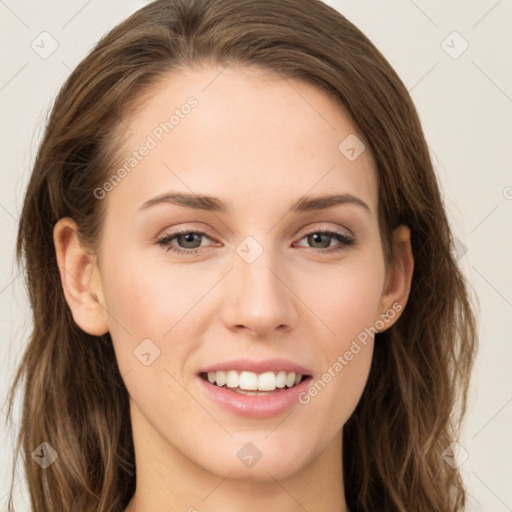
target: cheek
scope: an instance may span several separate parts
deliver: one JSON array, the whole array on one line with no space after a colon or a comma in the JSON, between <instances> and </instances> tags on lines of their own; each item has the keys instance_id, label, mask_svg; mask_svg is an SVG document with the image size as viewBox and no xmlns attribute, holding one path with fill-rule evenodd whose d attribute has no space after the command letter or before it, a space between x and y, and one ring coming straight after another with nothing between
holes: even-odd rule
<instances>
[{"instance_id":1,"label":"cheek","mask_svg":"<svg viewBox=\"0 0 512 512\"><path fill-rule=\"evenodd\" d=\"M201 295L190 293L190 283L181 272L170 272L153 265L145 266L143 260L135 257L131 259L127 256L122 262L112 262L104 282L104 294L109 313L109 328L119 368L130 397L147 418L155 417L155 410L162 425L171 425L173 418L188 414L187 409L190 405L190 397L179 384L183 379L181 365L196 342L194 337L186 331L187 322L180 320Z\"/></svg>"},{"instance_id":2,"label":"cheek","mask_svg":"<svg viewBox=\"0 0 512 512\"><path fill-rule=\"evenodd\" d=\"M326 327L322 336L318 338L317 350L322 354L322 367L306 393L301 398L301 402L308 410L308 416L315 417L320 421L311 422L311 428L320 436L325 425L334 433L347 421L359 401L367 381L372 359L375 333L384 276L384 265L382 260L362 258L352 265L337 268L323 278L325 284L322 288L316 287L311 297L311 308L319 312L318 316Z\"/></svg>"},{"instance_id":3,"label":"cheek","mask_svg":"<svg viewBox=\"0 0 512 512\"><path fill-rule=\"evenodd\" d=\"M369 315L365 315L355 307L346 309L335 326L336 334L331 338L325 337L321 340L322 346L323 366L313 379L309 387L299 398L300 405L305 407L307 416L316 420L309 423L310 434L313 438L334 436L350 417L359 402L368 378L373 354L374 342L372 324L368 321Z\"/></svg>"},{"instance_id":4,"label":"cheek","mask_svg":"<svg viewBox=\"0 0 512 512\"><path fill-rule=\"evenodd\" d=\"M130 382L136 382L137 389L132 390L138 395L140 390L148 390L156 401L164 398L154 391L166 386L176 387L172 396L179 396L180 389L171 375L182 381L192 355L199 346L202 334L207 328L206 323L215 317L215 311L205 312L204 307L207 301L200 301L222 275L219 270L214 268L202 272L194 271L192 267L174 266L164 259L154 260L135 251L130 255L127 251L122 261L114 260L105 263L104 295L109 315L109 328L121 375L129 375L126 383L131 395Z\"/></svg>"},{"instance_id":5,"label":"cheek","mask_svg":"<svg viewBox=\"0 0 512 512\"><path fill-rule=\"evenodd\" d=\"M112 261L110 265L105 264L104 293L108 312L112 314L109 323L115 332L119 332L121 323L125 328L124 332L129 331L133 340L151 335L161 340L164 336L194 304L201 297L201 290L197 289L197 284L191 280L191 275L177 268L173 269L161 262L147 262L148 258L135 252L132 256L126 255L122 262Z\"/></svg>"},{"instance_id":6,"label":"cheek","mask_svg":"<svg viewBox=\"0 0 512 512\"><path fill-rule=\"evenodd\" d=\"M125 253L122 260L105 260L103 271L103 291L108 318L109 329L122 375L131 370L137 373L149 362L151 368L161 367L168 355L164 342L170 337L165 335L178 320L182 308L183 294L174 292L173 288L180 287L179 278L170 286L157 270L144 264L143 259Z\"/></svg>"},{"instance_id":7,"label":"cheek","mask_svg":"<svg viewBox=\"0 0 512 512\"><path fill-rule=\"evenodd\" d=\"M379 309L384 279L384 267L382 262L376 259L365 261L361 260L334 267L323 274L321 280L312 280L306 277L303 286L304 292L311 290L307 295L312 308L328 330L326 330L325 340L331 340L333 348L343 349L345 344L354 338L364 330L373 326Z\"/></svg>"}]
</instances>

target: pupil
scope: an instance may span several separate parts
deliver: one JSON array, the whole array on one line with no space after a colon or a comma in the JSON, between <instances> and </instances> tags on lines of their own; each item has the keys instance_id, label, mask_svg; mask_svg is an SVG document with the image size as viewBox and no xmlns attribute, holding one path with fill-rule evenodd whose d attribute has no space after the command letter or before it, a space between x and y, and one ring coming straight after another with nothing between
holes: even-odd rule
<instances>
[{"instance_id":1,"label":"pupil","mask_svg":"<svg viewBox=\"0 0 512 512\"><path fill-rule=\"evenodd\" d=\"M194 237L198 237L199 239L199 235L196 233L188 233L184 235L180 235L182 236L180 237L185 239L185 243L194 243ZM197 246L198 245L194 246L197 247Z\"/></svg>"},{"instance_id":2,"label":"pupil","mask_svg":"<svg viewBox=\"0 0 512 512\"><path fill-rule=\"evenodd\" d=\"M325 235L317 233L309 236L313 239L313 243L321 243L321 237ZM323 246L326 247L329 245L325 246L325 242ZM328 236L326 234L326 236L328 240Z\"/></svg>"}]
</instances>

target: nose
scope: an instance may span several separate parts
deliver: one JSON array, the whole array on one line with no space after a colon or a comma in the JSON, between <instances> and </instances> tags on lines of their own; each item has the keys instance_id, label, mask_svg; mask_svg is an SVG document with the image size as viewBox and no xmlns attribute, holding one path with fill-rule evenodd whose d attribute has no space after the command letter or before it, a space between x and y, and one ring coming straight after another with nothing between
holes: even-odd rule
<instances>
[{"instance_id":1,"label":"nose","mask_svg":"<svg viewBox=\"0 0 512 512\"><path fill-rule=\"evenodd\" d=\"M234 252L234 266L226 283L226 300L222 308L224 325L230 330L243 331L255 338L266 339L276 335L280 331L284 332L294 327L298 319L297 300L293 292L293 287L282 264L278 263L277 258L271 257L271 251L264 250L262 254L250 264Z\"/></svg>"}]
</instances>

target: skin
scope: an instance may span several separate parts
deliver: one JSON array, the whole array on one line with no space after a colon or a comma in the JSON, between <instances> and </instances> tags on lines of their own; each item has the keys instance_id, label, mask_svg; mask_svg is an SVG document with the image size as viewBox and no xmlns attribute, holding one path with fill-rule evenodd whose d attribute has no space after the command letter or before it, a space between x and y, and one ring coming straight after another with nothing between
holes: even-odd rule
<instances>
[{"instance_id":1,"label":"skin","mask_svg":"<svg viewBox=\"0 0 512 512\"><path fill-rule=\"evenodd\" d=\"M350 133L365 141L339 104L313 85L253 69L229 67L187 69L165 77L126 122L130 131L125 146L127 157L142 144L156 126L193 95L199 103L103 200L108 208L98 255L86 251L78 244L76 223L67 217L55 225L54 238L64 292L76 323L85 331L96 336L110 331L121 373L129 393L137 470L137 488L127 512L270 510L346 511L341 456L343 425L355 409L367 381L373 350L373 337L309 403L268 419L246 419L220 408L198 385L197 372L207 365L238 357L261 359L281 357L306 366L317 379L347 351L360 332L376 324L380 314L398 303L405 308L413 271L409 228L400 225L394 233L394 272L386 271L377 218L377 181L374 160L368 149L351 162L337 148ZM138 212L145 202L170 190L217 196L232 208L228 215L167 204L159 204ZM352 194L367 203L371 211L347 202L322 210L287 214L289 206L301 197L335 192ZM185 249L201 244L200 252L190 256L176 254L155 243L155 238L183 226L207 234L195 244L175 237L171 245ZM318 240L306 236L330 228L356 238L356 243L339 252L321 253L321 248L340 247L343 243L326 235ZM132 354L142 340L150 338L161 354L147 367ZM249 234L264 250L253 263L246 262L235 249ZM235 454L249 441L263 454L255 465L248 469ZM400 317L399 311L380 330L390 328Z\"/></svg>"}]
</instances>

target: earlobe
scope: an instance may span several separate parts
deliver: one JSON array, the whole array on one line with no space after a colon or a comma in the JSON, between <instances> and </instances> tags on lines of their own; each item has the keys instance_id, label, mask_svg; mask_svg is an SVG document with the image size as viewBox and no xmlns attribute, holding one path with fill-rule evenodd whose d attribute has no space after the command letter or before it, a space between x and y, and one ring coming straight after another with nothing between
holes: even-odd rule
<instances>
[{"instance_id":1,"label":"earlobe","mask_svg":"<svg viewBox=\"0 0 512 512\"><path fill-rule=\"evenodd\" d=\"M393 233L393 260L387 276L380 305L379 316L379 320L385 322L385 327L379 330L381 332L389 328L397 321L405 307L409 296L414 266L414 261L411 243L411 235L409 227L405 225L399 225Z\"/></svg>"},{"instance_id":2,"label":"earlobe","mask_svg":"<svg viewBox=\"0 0 512 512\"><path fill-rule=\"evenodd\" d=\"M101 279L99 274L95 256L89 253L81 246L78 236L79 231L76 222L68 217L59 220L54 227L53 236L62 287L66 301L70 308L75 323L84 331L92 335L100 336L109 331L105 311L102 305L103 297Z\"/></svg>"}]
</instances>

